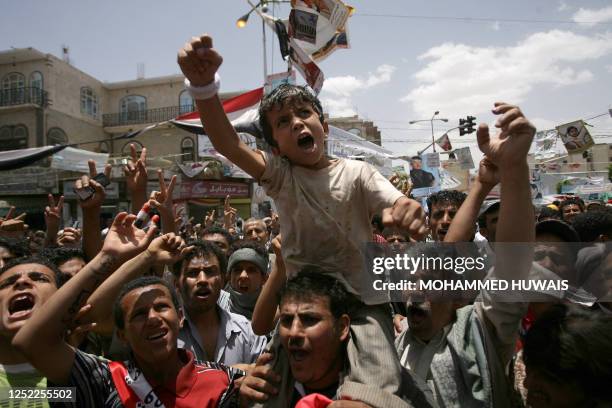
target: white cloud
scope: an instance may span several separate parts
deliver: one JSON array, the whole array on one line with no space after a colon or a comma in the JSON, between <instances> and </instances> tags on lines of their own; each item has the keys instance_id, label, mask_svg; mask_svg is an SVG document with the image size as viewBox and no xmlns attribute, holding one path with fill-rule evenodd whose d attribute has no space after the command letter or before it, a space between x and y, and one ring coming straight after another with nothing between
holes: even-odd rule
<instances>
[{"instance_id":1,"label":"white cloud","mask_svg":"<svg viewBox=\"0 0 612 408\"><path fill-rule=\"evenodd\" d=\"M535 117L537 118L530 118L530 120L535 126L538 131L550 129L554 129L559 123L555 121L548 119L543 118L539 118Z\"/></svg>"},{"instance_id":2,"label":"white cloud","mask_svg":"<svg viewBox=\"0 0 612 408\"><path fill-rule=\"evenodd\" d=\"M612 73L612 65L607 65L606 68L609 73Z\"/></svg>"},{"instance_id":3,"label":"white cloud","mask_svg":"<svg viewBox=\"0 0 612 408\"><path fill-rule=\"evenodd\" d=\"M369 89L382 84L390 82L392 75L396 68L394 66L383 64L378 67L374 73L370 73L367 78L359 78L350 75L346 76L331 77L326 79L323 86L321 100L324 106L325 111L331 116L351 116L356 114L351 98L354 93L364 90Z\"/></svg>"},{"instance_id":4,"label":"white cloud","mask_svg":"<svg viewBox=\"0 0 612 408\"><path fill-rule=\"evenodd\" d=\"M468 112L475 114L489 111L493 102L499 100L520 104L535 86L545 84L556 86L568 86L587 82L593 80L593 75L589 70L573 68L572 64L598 58L612 53L612 33L590 37L579 35L565 31L554 30L534 34L514 46L504 47L475 47L463 44L446 43L432 48L418 58L429 62L425 67L414 75L418 85L401 100L411 103L417 117L426 117L437 109L446 117L458 117Z\"/></svg>"},{"instance_id":5,"label":"white cloud","mask_svg":"<svg viewBox=\"0 0 612 408\"><path fill-rule=\"evenodd\" d=\"M574 21L588 27L594 26L598 23L607 22L612 21L612 5L604 8L595 10L596 9L586 9L580 8L572 17Z\"/></svg>"},{"instance_id":6,"label":"white cloud","mask_svg":"<svg viewBox=\"0 0 612 408\"><path fill-rule=\"evenodd\" d=\"M567 10L570 8L569 5L562 0L561 0L557 9L559 12Z\"/></svg>"}]
</instances>

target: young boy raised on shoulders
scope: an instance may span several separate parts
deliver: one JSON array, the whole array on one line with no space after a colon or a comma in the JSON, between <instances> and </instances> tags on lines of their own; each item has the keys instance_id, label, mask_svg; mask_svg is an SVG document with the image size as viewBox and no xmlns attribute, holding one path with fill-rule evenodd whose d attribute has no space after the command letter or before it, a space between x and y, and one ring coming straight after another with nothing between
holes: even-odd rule
<instances>
[{"instance_id":1,"label":"young boy raised on shoulders","mask_svg":"<svg viewBox=\"0 0 612 408\"><path fill-rule=\"evenodd\" d=\"M423 210L417 202L406 197L370 165L357 161L327 158L324 145L328 129L319 100L305 88L287 85L277 88L261 102L260 121L266 141L271 145L273 153L252 150L240 140L226 116L217 94L219 87L218 69L222 62L222 57L212 46L212 38L207 35L194 38L179 51L178 62L189 83L188 89L196 101L202 122L215 149L256 179L275 201L282 223L283 253L288 279L305 266L314 265L340 279L352 293L360 295L365 291L363 275L370 272L366 271L362 251L363 244L371 240L370 221L373 215L382 212L384 223L405 229L413 236L423 235L426 230ZM351 365L350 375L343 385L346 396L379 406L403 406L394 395L399 387L400 369L393 352L393 332L387 304L375 304L362 307L351 329L351 342L348 348ZM365 394L375 394L377 390L384 390L384 395L375 401ZM364 359L365 353L373 359Z\"/></svg>"}]
</instances>

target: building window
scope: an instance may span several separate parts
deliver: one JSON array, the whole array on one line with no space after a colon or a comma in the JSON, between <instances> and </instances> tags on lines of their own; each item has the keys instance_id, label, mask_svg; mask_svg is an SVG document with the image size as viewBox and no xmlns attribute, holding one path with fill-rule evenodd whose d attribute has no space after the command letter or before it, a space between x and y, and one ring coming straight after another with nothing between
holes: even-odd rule
<instances>
[{"instance_id":1,"label":"building window","mask_svg":"<svg viewBox=\"0 0 612 408\"><path fill-rule=\"evenodd\" d=\"M30 87L33 88L39 89L43 89L43 77L41 73L37 71L30 73Z\"/></svg>"},{"instance_id":2,"label":"building window","mask_svg":"<svg viewBox=\"0 0 612 408\"><path fill-rule=\"evenodd\" d=\"M122 156L126 156L131 157L131 153L130 144L132 144L135 146L137 155L139 157L141 152L143 148L143 146L140 142L136 141L131 141L124 144L124 145L122 149Z\"/></svg>"},{"instance_id":3,"label":"building window","mask_svg":"<svg viewBox=\"0 0 612 408\"><path fill-rule=\"evenodd\" d=\"M193 99L187 90L184 90L180 93L179 98L179 110L180 114L184 114L186 113L193 112L195 109L194 104L194 100Z\"/></svg>"},{"instance_id":4,"label":"building window","mask_svg":"<svg viewBox=\"0 0 612 408\"><path fill-rule=\"evenodd\" d=\"M43 77L41 73L37 71L30 73L30 79L29 83L30 87L30 98L32 103L42 104L43 100Z\"/></svg>"},{"instance_id":5,"label":"building window","mask_svg":"<svg viewBox=\"0 0 612 408\"><path fill-rule=\"evenodd\" d=\"M59 128L55 127L50 129L49 130L47 134L47 144L50 145L56 145L67 144L68 142L68 138L64 131Z\"/></svg>"},{"instance_id":6,"label":"building window","mask_svg":"<svg viewBox=\"0 0 612 408\"><path fill-rule=\"evenodd\" d=\"M146 98L142 96L136 95L129 95L121 99L120 104L120 112L122 121L132 121L141 122L145 119L146 111Z\"/></svg>"},{"instance_id":7,"label":"building window","mask_svg":"<svg viewBox=\"0 0 612 408\"><path fill-rule=\"evenodd\" d=\"M5 126L0 129L0 151L7 151L21 149L28 147L28 132L27 128L23 125L19 125L15 126Z\"/></svg>"},{"instance_id":8,"label":"building window","mask_svg":"<svg viewBox=\"0 0 612 408\"><path fill-rule=\"evenodd\" d=\"M98 151L101 153L109 153L110 151L109 145L108 142L100 142L99 144Z\"/></svg>"},{"instance_id":9,"label":"building window","mask_svg":"<svg viewBox=\"0 0 612 408\"><path fill-rule=\"evenodd\" d=\"M194 140L190 137L185 137L181 142L181 162L195 162L195 145Z\"/></svg>"},{"instance_id":10,"label":"building window","mask_svg":"<svg viewBox=\"0 0 612 408\"><path fill-rule=\"evenodd\" d=\"M20 88L25 88L25 78L23 74L15 72L7 74L2 81L2 89L4 90Z\"/></svg>"},{"instance_id":11,"label":"building window","mask_svg":"<svg viewBox=\"0 0 612 408\"><path fill-rule=\"evenodd\" d=\"M25 78L23 74L15 72L13 72L4 76L2 80L2 85L0 99L2 102L0 105L16 105L25 103Z\"/></svg>"},{"instance_id":12,"label":"building window","mask_svg":"<svg viewBox=\"0 0 612 408\"><path fill-rule=\"evenodd\" d=\"M81 94L81 113L91 117L97 120L98 114L98 99L96 94L91 88L87 87L82 87L80 92Z\"/></svg>"}]
</instances>

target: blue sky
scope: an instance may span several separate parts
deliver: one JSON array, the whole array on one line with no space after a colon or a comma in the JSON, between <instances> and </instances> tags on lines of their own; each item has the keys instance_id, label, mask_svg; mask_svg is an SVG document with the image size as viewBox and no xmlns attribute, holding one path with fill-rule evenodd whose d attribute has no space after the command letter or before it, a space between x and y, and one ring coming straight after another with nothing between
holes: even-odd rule
<instances>
[{"instance_id":1,"label":"blue sky","mask_svg":"<svg viewBox=\"0 0 612 408\"><path fill-rule=\"evenodd\" d=\"M337 51L320 64L327 79L321 97L332 116L356 114L374 121L383 133L383 146L401 154L412 154L427 144L431 137L429 123L409 125L409 120L429 118L437 109L450 123L436 125L436 136L457 124L458 118L470 114L487 123L494 121L489 111L495 99L518 103L540 129L606 112L612 105L612 7L608 0L462 1L355 0L346 2L355 7L357 12L349 19L350 49ZM261 86L263 75L262 60L261 21L254 13L245 28L237 29L234 22L250 8L245 0L202 1L186 0L172 3L158 0L99 1L85 0L21 0L4 3L0 17L0 49L31 47L60 56L62 43L69 46L72 61L78 68L103 81L122 81L136 78L137 63L144 63L146 77L152 77L179 73L175 53L191 36L209 32L224 58L221 74L223 90L251 89ZM268 32L269 71L281 72L285 68L272 34ZM592 120L592 134L612 135L612 120L609 116ZM460 138L455 130L449 134L455 146L470 145L477 159L474 135ZM288 14L288 5L269 8L282 18ZM596 142L611 142L611 138L596 138Z\"/></svg>"}]
</instances>

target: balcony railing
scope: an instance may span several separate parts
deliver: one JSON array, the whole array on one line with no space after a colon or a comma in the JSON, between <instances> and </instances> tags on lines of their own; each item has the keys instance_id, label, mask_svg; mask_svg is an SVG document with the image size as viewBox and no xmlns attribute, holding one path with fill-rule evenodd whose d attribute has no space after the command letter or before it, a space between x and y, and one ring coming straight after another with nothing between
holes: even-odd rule
<instances>
[{"instance_id":1,"label":"balcony railing","mask_svg":"<svg viewBox=\"0 0 612 408\"><path fill-rule=\"evenodd\" d=\"M145 110L122 112L123 113L105 114L103 116L103 127L156 123L166 121L174 118L180 115L194 111L195 107L191 105L186 105L184 106L175 106Z\"/></svg>"},{"instance_id":2,"label":"balcony railing","mask_svg":"<svg viewBox=\"0 0 612 408\"><path fill-rule=\"evenodd\" d=\"M40 88L34 87L22 87L20 88L0 89L0 107L28 104L35 104L41 106L45 106L48 101L48 93Z\"/></svg>"}]
</instances>

